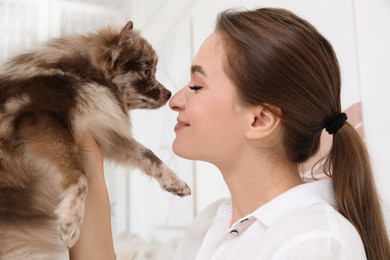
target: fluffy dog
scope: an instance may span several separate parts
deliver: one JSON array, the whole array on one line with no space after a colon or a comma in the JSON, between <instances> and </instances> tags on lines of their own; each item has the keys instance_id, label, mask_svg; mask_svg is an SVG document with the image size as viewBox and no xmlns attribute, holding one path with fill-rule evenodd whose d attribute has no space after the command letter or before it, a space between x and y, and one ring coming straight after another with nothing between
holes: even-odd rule
<instances>
[{"instance_id":1,"label":"fluffy dog","mask_svg":"<svg viewBox=\"0 0 390 260\"><path fill-rule=\"evenodd\" d=\"M92 135L98 142L106 159L125 165L138 167L147 174L157 179L162 188L182 197L191 193L189 187L174 174L155 154L132 138L130 131L130 119L127 111L134 109L150 109L159 108L167 102L172 94L155 79L157 55L149 43L133 28L133 24L130 20L122 30L106 28L92 34L72 36L54 39L36 48L12 58L0 69L0 259L55 259L54 255L59 250L71 247L77 241L84 212L84 203L87 192L87 183L82 164L79 144L82 137L86 134Z\"/></svg>"}]
</instances>

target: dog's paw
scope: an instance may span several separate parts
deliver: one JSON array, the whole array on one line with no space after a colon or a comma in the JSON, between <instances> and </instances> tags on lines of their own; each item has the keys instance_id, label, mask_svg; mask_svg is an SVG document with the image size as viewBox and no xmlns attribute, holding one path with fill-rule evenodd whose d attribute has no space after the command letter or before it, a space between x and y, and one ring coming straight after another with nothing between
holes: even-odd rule
<instances>
[{"instance_id":1,"label":"dog's paw","mask_svg":"<svg viewBox=\"0 0 390 260\"><path fill-rule=\"evenodd\" d=\"M56 213L58 217L59 231L59 238L61 243L67 248L72 247L76 242L79 236L80 230L80 226L82 222L84 215L84 208L85 200L87 193L87 182L84 176L82 176L77 184L71 186L64 191L64 196L57 208Z\"/></svg>"},{"instance_id":2,"label":"dog's paw","mask_svg":"<svg viewBox=\"0 0 390 260\"><path fill-rule=\"evenodd\" d=\"M164 168L163 173L159 179L158 180L162 188L166 190L167 191L179 196L186 196L191 194L191 190L189 186L176 175L173 171L168 168Z\"/></svg>"},{"instance_id":3,"label":"dog's paw","mask_svg":"<svg viewBox=\"0 0 390 260\"><path fill-rule=\"evenodd\" d=\"M167 191L172 193L181 197L183 196L187 196L191 194L191 190L187 184L181 181L176 185L168 186L166 186L162 187Z\"/></svg>"}]
</instances>

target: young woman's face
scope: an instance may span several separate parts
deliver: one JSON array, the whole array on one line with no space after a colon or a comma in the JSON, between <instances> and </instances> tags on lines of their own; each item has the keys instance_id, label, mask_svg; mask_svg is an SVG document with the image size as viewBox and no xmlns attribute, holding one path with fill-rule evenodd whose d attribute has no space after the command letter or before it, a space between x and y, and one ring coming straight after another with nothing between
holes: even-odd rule
<instances>
[{"instance_id":1,"label":"young woman's face","mask_svg":"<svg viewBox=\"0 0 390 260\"><path fill-rule=\"evenodd\" d=\"M244 109L239 103L237 94L235 88L226 75L223 69L223 64L225 57L223 46L218 35L213 33L206 39L193 61L191 68L191 81L172 97L169 104L171 109L178 112L177 123L175 127L176 137L173 143L173 149L176 154L180 156L188 159L208 161L214 163L234 158L245 140L244 135L245 120L243 114Z\"/></svg>"}]
</instances>

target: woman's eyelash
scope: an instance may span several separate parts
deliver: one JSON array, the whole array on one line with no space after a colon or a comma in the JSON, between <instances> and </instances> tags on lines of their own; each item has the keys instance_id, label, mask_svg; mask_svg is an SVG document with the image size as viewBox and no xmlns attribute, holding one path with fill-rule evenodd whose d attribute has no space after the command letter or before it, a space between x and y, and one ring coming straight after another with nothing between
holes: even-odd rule
<instances>
[{"instance_id":1,"label":"woman's eyelash","mask_svg":"<svg viewBox=\"0 0 390 260\"><path fill-rule=\"evenodd\" d=\"M203 88L202 86L197 86L193 85L195 86L189 86L190 89L195 91L199 90Z\"/></svg>"}]
</instances>

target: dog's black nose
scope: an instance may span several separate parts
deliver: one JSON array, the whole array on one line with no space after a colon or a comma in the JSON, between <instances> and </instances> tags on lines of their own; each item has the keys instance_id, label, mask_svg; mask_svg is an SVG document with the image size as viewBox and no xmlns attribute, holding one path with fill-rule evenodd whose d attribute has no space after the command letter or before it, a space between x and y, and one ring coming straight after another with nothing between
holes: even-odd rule
<instances>
[{"instance_id":1,"label":"dog's black nose","mask_svg":"<svg viewBox=\"0 0 390 260\"><path fill-rule=\"evenodd\" d=\"M170 91L166 89L164 89L164 95L169 99L170 98L172 94L171 91Z\"/></svg>"}]
</instances>

